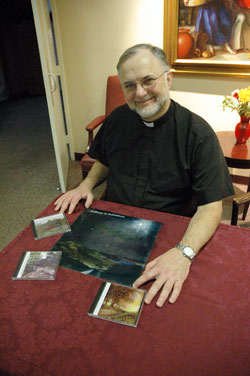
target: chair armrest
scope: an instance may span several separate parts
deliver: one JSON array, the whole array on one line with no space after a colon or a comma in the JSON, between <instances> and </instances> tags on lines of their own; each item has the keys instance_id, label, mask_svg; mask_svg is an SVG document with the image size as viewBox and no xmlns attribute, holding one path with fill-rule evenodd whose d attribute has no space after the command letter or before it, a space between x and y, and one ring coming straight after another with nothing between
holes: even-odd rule
<instances>
[{"instance_id":1,"label":"chair armrest","mask_svg":"<svg viewBox=\"0 0 250 376\"><path fill-rule=\"evenodd\" d=\"M246 192L248 193L245 193L241 195L234 197L233 202L235 202L235 204L240 205L245 204L250 202L250 192Z\"/></svg>"},{"instance_id":2,"label":"chair armrest","mask_svg":"<svg viewBox=\"0 0 250 376\"><path fill-rule=\"evenodd\" d=\"M88 124L85 128L87 131L92 131L98 127L98 126L102 124L105 118L105 115L102 115L95 118L95 119Z\"/></svg>"},{"instance_id":3,"label":"chair armrest","mask_svg":"<svg viewBox=\"0 0 250 376\"><path fill-rule=\"evenodd\" d=\"M247 204L246 208L246 212L250 202L250 192L249 192L238 195L233 198L232 214L231 221L231 225L237 225L238 216L239 212L239 207L244 204ZM243 219L245 219L245 216L243 211Z\"/></svg>"},{"instance_id":4,"label":"chair armrest","mask_svg":"<svg viewBox=\"0 0 250 376\"><path fill-rule=\"evenodd\" d=\"M93 132L96 128L102 124L105 118L105 115L102 115L95 118L95 119L88 124L85 128L88 132L88 142L87 147L85 153L89 153L88 152L93 141L94 136L94 132Z\"/></svg>"}]
</instances>

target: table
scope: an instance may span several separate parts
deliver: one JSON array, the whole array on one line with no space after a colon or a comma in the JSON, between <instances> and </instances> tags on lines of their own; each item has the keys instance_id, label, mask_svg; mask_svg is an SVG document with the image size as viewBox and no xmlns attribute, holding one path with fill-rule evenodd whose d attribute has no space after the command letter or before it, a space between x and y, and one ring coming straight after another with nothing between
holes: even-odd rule
<instances>
[{"instance_id":1,"label":"table","mask_svg":"<svg viewBox=\"0 0 250 376\"><path fill-rule=\"evenodd\" d=\"M233 131L224 131L216 133L218 138L224 155L227 163L228 167L234 168L245 169L250 169L250 140L245 144L236 144L236 140L235 135ZM242 219L244 220L246 216L249 204L245 204ZM248 193L250 190L250 176L247 189Z\"/></svg>"},{"instance_id":2,"label":"table","mask_svg":"<svg viewBox=\"0 0 250 376\"><path fill-rule=\"evenodd\" d=\"M235 135L233 131L222 131L216 133L218 138L224 155L226 160L229 167L243 169L250 169L250 140L245 144L236 144L236 140Z\"/></svg>"},{"instance_id":3,"label":"table","mask_svg":"<svg viewBox=\"0 0 250 376\"><path fill-rule=\"evenodd\" d=\"M116 376L140 375L147 376L216 376L248 376L250 369L250 301L249 286L250 264L249 260L250 244L250 229L221 224L210 242L206 245L192 265L189 277L185 283L180 297L175 304L167 304L159 309L154 304L144 305L137 328L121 325L87 316L87 312L101 283L100 279L60 267L58 269L55 281L12 281L11 277L23 250L49 250L61 235L34 241L30 225L25 228L0 254L0 375L31 376L97 376L101 375ZM163 223L150 257L152 259L174 245L182 236L190 219L183 217L97 200L93 204L93 208L158 221ZM84 208L82 204L77 207L77 212L67 217L71 225ZM52 202L39 216L49 215L54 212ZM144 288L149 289L149 283Z\"/></svg>"}]
</instances>

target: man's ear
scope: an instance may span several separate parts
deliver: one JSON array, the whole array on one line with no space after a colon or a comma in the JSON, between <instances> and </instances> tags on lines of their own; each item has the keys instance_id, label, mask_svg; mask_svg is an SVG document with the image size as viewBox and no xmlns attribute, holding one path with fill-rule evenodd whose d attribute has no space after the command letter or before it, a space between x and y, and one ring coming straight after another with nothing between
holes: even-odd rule
<instances>
[{"instance_id":1,"label":"man's ear","mask_svg":"<svg viewBox=\"0 0 250 376\"><path fill-rule=\"evenodd\" d=\"M167 78L166 78L168 86L168 89L170 89L172 85L172 72L169 71L167 75Z\"/></svg>"}]
</instances>

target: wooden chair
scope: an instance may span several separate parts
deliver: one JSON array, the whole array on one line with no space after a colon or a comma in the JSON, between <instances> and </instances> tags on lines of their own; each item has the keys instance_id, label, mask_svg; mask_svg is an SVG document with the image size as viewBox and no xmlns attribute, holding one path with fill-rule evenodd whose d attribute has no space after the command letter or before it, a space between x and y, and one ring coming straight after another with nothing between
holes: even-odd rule
<instances>
[{"instance_id":1,"label":"wooden chair","mask_svg":"<svg viewBox=\"0 0 250 376\"><path fill-rule=\"evenodd\" d=\"M93 141L94 137L94 130L101 125L107 116L117 107L121 105L126 103L125 99L120 83L118 76L109 76L107 80L106 99L106 108L105 115L101 115L97 117L86 126L85 128L88 133L88 143L87 148L84 155L80 161L83 175L84 178L90 170L95 160L91 158L88 154L89 149Z\"/></svg>"},{"instance_id":2,"label":"wooden chair","mask_svg":"<svg viewBox=\"0 0 250 376\"><path fill-rule=\"evenodd\" d=\"M233 198L233 203L231 221L231 225L237 225L238 217L239 213L239 209L241 205L244 205L243 217L243 221L245 219L246 215L250 202L250 192L249 192L238 195Z\"/></svg>"}]
</instances>

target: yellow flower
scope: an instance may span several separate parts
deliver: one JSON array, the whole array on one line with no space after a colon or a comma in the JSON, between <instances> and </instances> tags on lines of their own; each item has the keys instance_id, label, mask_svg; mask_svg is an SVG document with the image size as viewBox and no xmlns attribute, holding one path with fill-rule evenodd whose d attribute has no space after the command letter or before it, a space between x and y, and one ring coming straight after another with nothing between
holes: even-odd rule
<instances>
[{"instance_id":1,"label":"yellow flower","mask_svg":"<svg viewBox=\"0 0 250 376\"><path fill-rule=\"evenodd\" d=\"M245 103L250 102L250 87L243 89L241 89L238 93L239 100L241 103Z\"/></svg>"},{"instance_id":2,"label":"yellow flower","mask_svg":"<svg viewBox=\"0 0 250 376\"><path fill-rule=\"evenodd\" d=\"M248 88L244 88L240 90L237 89L232 92L231 96L225 96L222 105L224 111L227 108L231 109L231 111L237 111L240 116L244 115L249 117L250 115L250 85Z\"/></svg>"}]
</instances>

